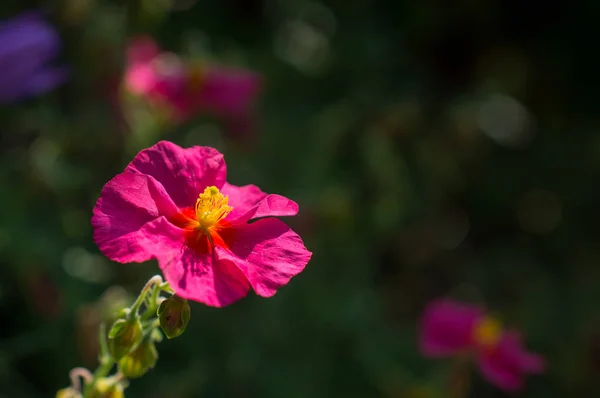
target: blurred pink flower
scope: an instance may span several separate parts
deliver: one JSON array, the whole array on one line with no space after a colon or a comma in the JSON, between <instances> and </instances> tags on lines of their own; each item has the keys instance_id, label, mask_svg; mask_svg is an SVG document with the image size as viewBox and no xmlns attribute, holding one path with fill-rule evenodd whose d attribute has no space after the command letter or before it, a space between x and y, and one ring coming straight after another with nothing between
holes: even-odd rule
<instances>
[{"instance_id":1,"label":"blurred pink flower","mask_svg":"<svg viewBox=\"0 0 600 398\"><path fill-rule=\"evenodd\" d=\"M166 141L161 141L152 147L141 151L125 169L106 184L102 190L93 212L92 222L95 242L107 257L121 263L146 261L155 258L167 281L179 296L217 307L226 306L247 295L251 287L259 296L271 297L294 276L302 271L311 257L301 238L284 223L271 216L290 216L298 214L298 204L280 195L264 193L254 185L237 186L226 183L226 167L223 155L213 148L197 146L185 149Z\"/></svg>"},{"instance_id":2,"label":"blurred pink flower","mask_svg":"<svg viewBox=\"0 0 600 398\"><path fill-rule=\"evenodd\" d=\"M420 326L420 349L423 355L430 357L443 357L469 352L475 355L478 367L484 378L499 388L508 391L517 391L523 387L523 378L525 373L540 373L544 371L545 365L542 357L527 351L523 348L520 334L514 330L505 330L497 319L491 317L479 306L457 302L449 299L440 299L432 302L425 309Z\"/></svg>"},{"instance_id":3,"label":"blurred pink flower","mask_svg":"<svg viewBox=\"0 0 600 398\"><path fill-rule=\"evenodd\" d=\"M167 108L171 116L178 122L185 120L197 114L206 113L222 118L232 126L243 129L247 128L251 120L251 108L261 88L261 79L259 75L247 70L230 68L216 65L185 62L175 54L161 51L155 41L148 37L137 37L130 42L127 53L127 64L124 80L126 91L141 96L153 103Z\"/></svg>"}]
</instances>

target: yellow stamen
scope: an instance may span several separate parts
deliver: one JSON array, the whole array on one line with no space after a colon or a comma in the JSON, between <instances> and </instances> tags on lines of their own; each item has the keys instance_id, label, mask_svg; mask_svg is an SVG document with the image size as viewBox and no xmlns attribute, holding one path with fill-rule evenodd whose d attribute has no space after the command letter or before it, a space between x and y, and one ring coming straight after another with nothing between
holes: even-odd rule
<instances>
[{"instance_id":1,"label":"yellow stamen","mask_svg":"<svg viewBox=\"0 0 600 398\"><path fill-rule=\"evenodd\" d=\"M488 347L492 347L496 345L500 340L502 333L502 324L498 319L491 317L486 316L479 321L476 325L473 332L473 336L475 343L481 346Z\"/></svg>"},{"instance_id":2,"label":"yellow stamen","mask_svg":"<svg viewBox=\"0 0 600 398\"><path fill-rule=\"evenodd\" d=\"M233 208L228 205L228 197L223 195L216 186L209 186L198 197L195 207L196 217L199 224L197 228L206 232L229 214Z\"/></svg>"}]
</instances>

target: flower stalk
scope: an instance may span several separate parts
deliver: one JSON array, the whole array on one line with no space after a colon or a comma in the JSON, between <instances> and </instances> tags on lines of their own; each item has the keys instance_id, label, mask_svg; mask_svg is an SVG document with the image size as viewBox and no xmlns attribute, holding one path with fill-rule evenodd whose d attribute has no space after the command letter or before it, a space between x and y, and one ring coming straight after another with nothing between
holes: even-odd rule
<instances>
[{"instance_id":1,"label":"flower stalk","mask_svg":"<svg viewBox=\"0 0 600 398\"><path fill-rule=\"evenodd\" d=\"M106 326L103 322L99 328L99 364L96 370L92 373L85 368L77 367L70 372L71 386L57 392L56 398L119 398L124 397L124 391L129 384L128 379L141 377L154 367L159 356L154 345L163 340L163 332L170 338L178 336L184 331L189 320L189 305L186 300L176 296L171 288L158 274L149 279L132 305L119 311L119 316L108 331ZM167 301L179 303L176 309L180 312L182 306L186 308L186 316L170 317L179 321L176 325L169 324L170 329L166 330L160 318L165 316L165 305L158 311L162 304ZM173 326L177 329L177 335L172 332ZM109 374L116 367L115 374Z\"/></svg>"}]
</instances>

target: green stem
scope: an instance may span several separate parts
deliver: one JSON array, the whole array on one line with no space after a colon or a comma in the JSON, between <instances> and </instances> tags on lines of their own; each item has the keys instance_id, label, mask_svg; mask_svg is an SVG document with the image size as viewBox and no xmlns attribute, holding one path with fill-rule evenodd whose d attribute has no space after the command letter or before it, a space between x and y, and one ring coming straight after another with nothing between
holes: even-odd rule
<instances>
[{"instance_id":1,"label":"green stem","mask_svg":"<svg viewBox=\"0 0 600 398\"><path fill-rule=\"evenodd\" d=\"M144 338L147 338L150 333L156 328L160 326L159 318L151 319L156 313L158 307L157 302L159 300L161 292L173 293L167 282L163 282L162 276L155 275L147 282L131 307L126 309L122 310L127 317L131 319L138 316L138 312L142 304L146 302L146 308L141 318L144 325ZM90 398L99 380L106 378L116 364L109 352L107 337L107 328L105 323L101 323L99 327L99 344L100 348L99 357L99 365L93 374L83 374L85 383L82 394L84 398ZM79 368L75 368L71 375L71 380L82 375ZM119 382L123 376L119 371L114 377L114 382ZM145 301L152 288L150 302ZM73 387L80 387L79 381L78 377Z\"/></svg>"},{"instance_id":2,"label":"green stem","mask_svg":"<svg viewBox=\"0 0 600 398\"><path fill-rule=\"evenodd\" d=\"M163 282L163 283L159 285L159 289L163 292L171 294L174 294L174 292L172 288L170 286L168 282Z\"/></svg>"},{"instance_id":3,"label":"green stem","mask_svg":"<svg viewBox=\"0 0 600 398\"><path fill-rule=\"evenodd\" d=\"M137 315L137 312L144 301L147 293L155 284L160 286L163 282L162 277L158 275L155 275L148 281L144 287L134 303L131 307L131 311L128 317L133 317Z\"/></svg>"},{"instance_id":4,"label":"green stem","mask_svg":"<svg viewBox=\"0 0 600 398\"><path fill-rule=\"evenodd\" d=\"M160 320L157 318L152 321L152 329L156 328L160 326Z\"/></svg>"},{"instance_id":5,"label":"green stem","mask_svg":"<svg viewBox=\"0 0 600 398\"><path fill-rule=\"evenodd\" d=\"M112 359L111 359L100 365L94 373L94 379L95 381L101 378L103 378L107 376L110 371L113 367L115 363Z\"/></svg>"},{"instance_id":6,"label":"green stem","mask_svg":"<svg viewBox=\"0 0 600 398\"><path fill-rule=\"evenodd\" d=\"M154 315L156 314L157 306L157 302L161 289L159 284L155 284L153 288L152 294L150 302L145 312L141 315L141 319L142 321L146 320L150 318Z\"/></svg>"},{"instance_id":7,"label":"green stem","mask_svg":"<svg viewBox=\"0 0 600 398\"><path fill-rule=\"evenodd\" d=\"M472 358L468 355L458 355L454 360L453 364L450 371L449 384L449 391L452 398L464 398L468 396L470 391L471 377L471 364Z\"/></svg>"},{"instance_id":8,"label":"green stem","mask_svg":"<svg viewBox=\"0 0 600 398\"><path fill-rule=\"evenodd\" d=\"M98 380L105 377L110 372L113 367L115 363L109 353L107 341L106 328L106 324L101 322L99 329L99 343L100 347L99 362L100 364L93 374L93 378L90 382L86 384L84 389L83 396L85 398L89 397L95 385Z\"/></svg>"},{"instance_id":9,"label":"green stem","mask_svg":"<svg viewBox=\"0 0 600 398\"><path fill-rule=\"evenodd\" d=\"M103 321L100 325L99 330L99 338L100 354L99 361L102 363L105 359L106 358L110 358L110 355L107 341L106 326L106 325Z\"/></svg>"}]
</instances>

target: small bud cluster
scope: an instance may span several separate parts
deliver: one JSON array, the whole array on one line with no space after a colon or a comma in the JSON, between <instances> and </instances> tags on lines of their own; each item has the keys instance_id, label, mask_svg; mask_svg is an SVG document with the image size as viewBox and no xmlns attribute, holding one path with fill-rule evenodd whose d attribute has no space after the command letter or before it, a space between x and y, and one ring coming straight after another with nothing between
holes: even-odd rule
<instances>
[{"instance_id":1,"label":"small bud cluster","mask_svg":"<svg viewBox=\"0 0 600 398\"><path fill-rule=\"evenodd\" d=\"M71 373L71 386L57 392L56 398L122 398L129 379L140 378L154 367L158 359L158 354L155 344L161 341L164 334L169 339L177 337L184 332L190 319L191 312L189 303L184 299L175 295L167 283L159 276L154 276L147 283L131 307L122 309L109 331L102 325L99 336L101 349L98 368L92 375L87 369L75 368ZM108 376L116 364L117 371L113 376ZM166 293L169 297L163 297L161 293ZM83 379L82 387L79 378Z\"/></svg>"}]
</instances>

